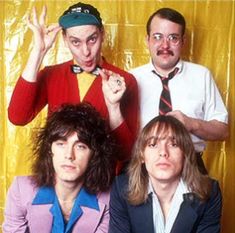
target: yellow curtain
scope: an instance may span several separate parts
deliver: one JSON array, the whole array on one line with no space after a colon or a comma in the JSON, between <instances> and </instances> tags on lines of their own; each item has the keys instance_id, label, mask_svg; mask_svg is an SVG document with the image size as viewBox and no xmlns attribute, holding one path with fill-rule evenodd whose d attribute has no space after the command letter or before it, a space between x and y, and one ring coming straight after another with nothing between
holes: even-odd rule
<instances>
[{"instance_id":1,"label":"yellow curtain","mask_svg":"<svg viewBox=\"0 0 235 233\"><path fill-rule=\"evenodd\" d=\"M199 1L195 0L175 1L160 0L126 1L117 0L89 1L84 0L83 2L90 3L99 9L105 25L106 33L106 40L104 44L103 53L108 61L126 70L148 62L149 56L145 43L145 25L150 14L160 7L171 7L179 11L185 16L187 23L187 44L182 56L187 60L207 66L212 72L229 112L229 122L230 134L229 139L224 142L210 142L203 157L211 176L219 180L223 195L222 233L230 233L235 232L235 215L233 211L235 207L235 146L234 142L235 138L235 81L234 44L235 40L234 29L235 1ZM25 19L34 5L40 11L43 5L47 5L48 12L47 23L50 24L56 22L58 18L68 6L79 1L64 0L52 1L39 1L35 0L29 1L13 0L9 1L0 1L0 67L1 71L0 80L0 204L0 223L2 223L6 192L14 176L30 174L30 153L32 141L30 141L32 130L43 124L46 114L46 109L31 123L24 127L14 126L7 120L7 109L14 86L26 62L31 46L32 33L26 27ZM58 63L69 59L70 55L64 46L61 35L46 57L43 65Z\"/></svg>"}]
</instances>

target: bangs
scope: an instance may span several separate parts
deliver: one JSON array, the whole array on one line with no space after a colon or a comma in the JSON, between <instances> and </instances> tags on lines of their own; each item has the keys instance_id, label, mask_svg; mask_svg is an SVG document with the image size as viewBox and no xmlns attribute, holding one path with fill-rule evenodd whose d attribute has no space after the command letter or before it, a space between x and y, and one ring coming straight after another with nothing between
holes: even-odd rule
<instances>
[{"instance_id":1,"label":"bangs","mask_svg":"<svg viewBox=\"0 0 235 233\"><path fill-rule=\"evenodd\" d=\"M58 125L57 127L53 129L53 131L48 135L50 135L49 139L50 143L53 143L54 141L61 140L59 139L65 140L74 133L76 133L78 137L78 140L83 143L90 147L90 135L89 135L81 128L76 128L72 125L63 125L63 127L61 127Z\"/></svg>"},{"instance_id":2,"label":"bangs","mask_svg":"<svg viewBox=\"0 0 235 233\"><path fill-rule=\"evenodd\" d=\"M147 144L155 142L160 139L162 139L169 138L170 140L174 140L179 146L180 144L180 140L176 139L178 138L176 135L176 131L172 125L167 122L156 122L155 124L149 127L145 128L145 131L143 131L142 138L142 143L141 148L143 149L145 148ZM170 134L170 138L169 137Z\"/></svg>"}]
</instances>

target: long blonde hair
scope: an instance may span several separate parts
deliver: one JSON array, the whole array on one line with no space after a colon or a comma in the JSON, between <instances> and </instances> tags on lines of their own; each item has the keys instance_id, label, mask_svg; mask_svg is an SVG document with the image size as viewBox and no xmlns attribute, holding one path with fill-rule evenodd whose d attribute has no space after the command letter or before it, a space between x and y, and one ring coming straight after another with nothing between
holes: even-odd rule
<instances>
[{"instance_id":1,"label":"long blonde hair","mask_svg":"<svg viewBox=\"0 0 235 233\"><path fill-rule=\"evenodd\" d=\"M131 204L136 205L144 203L147 199L148 195L148 187L149 177L144 163L143 162L144 155L143 154L149 138L153 130L158 134L162 133L166 133L171 131L175 139L177 144L182 151L184 156L184 163L182 172L181 176L183 180L191 191L194 192L203 202L209 198L211 190L211 180L208 175L203 175L199 170L196 156L194 146L189 133L182 123L175 118L171 116L158 116L153 119L144 127L139 136L136 142L132 158L128 167L129 182L128 187L128 200Z\"/></svg>"}]
</instances>

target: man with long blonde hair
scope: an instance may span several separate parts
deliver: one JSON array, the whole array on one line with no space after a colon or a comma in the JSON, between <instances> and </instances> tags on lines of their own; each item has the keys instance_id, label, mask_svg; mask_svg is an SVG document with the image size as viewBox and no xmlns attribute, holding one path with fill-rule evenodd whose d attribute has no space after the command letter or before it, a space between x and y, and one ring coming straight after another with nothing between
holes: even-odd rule
<instances>
[{"instance_id":1,"label":"man with long blonde hair","mask_svg":"<svg viewBox=\"0 0 235 233\"><path fill-rule=\"evenodd\" d=\"M217 181L213 180L207 175L200 172L198 166L193 143L187 130L181 122L172 116L158 116L152 120L144 127L137 140L134 153L128 168L127 176L126 174L117 177L112 187L110 205L110 233L195 233L215 233L220 232L221 202L221 192Z\"/></svg>"}]
</instances>

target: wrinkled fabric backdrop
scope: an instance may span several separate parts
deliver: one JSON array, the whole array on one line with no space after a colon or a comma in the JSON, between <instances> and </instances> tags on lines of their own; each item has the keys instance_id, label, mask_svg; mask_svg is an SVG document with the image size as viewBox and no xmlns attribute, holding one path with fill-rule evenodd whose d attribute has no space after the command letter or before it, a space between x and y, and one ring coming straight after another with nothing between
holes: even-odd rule
<instances>
[{"instance_id":1,"label":"wrinkled fabric backdrop","mask_svg":"<svg viewBox=\"0 0 235 233\"><path fill-rule=\"evenodd\" d=\"M185 16L187 23L187 43L183 53L183 58L207 66L212 72L221 94L229 112L229 119L230 137L224 142L210 142L203 157L211 176L219 180L223 195L222 233L235 233L235 216L234 212L235 206L235 123L234 119L235 115L234 64L234 23L235 1L166 1L154 0L144 1L119 1L115 0L103 1L88 1L83 1L99 8L106 30L106 40L102 51L108 61L126 70L148 62L149 56L145 41L145 25L150 14L160 7L171 7L179 11ZM27 29L25 20L34 5L40 12L43 5L47 5L48 11L47 24L56 23L58 18L68 6L78 1L27 1L13 0L11 1L0 1L0 21L1 25L0 42L0 115L0 223L2 223L6 192L14 176L30 174L31 148L32 131L44 123L46 115L46 109L31 123L26 126L15 126L8 121L7 108L14 86L27 60L31 45L32 33ZM70 59L71 55L65 47L60 33L54 46L46 56L43 65L55 64Z\"/></svg>"}]
</instances>

